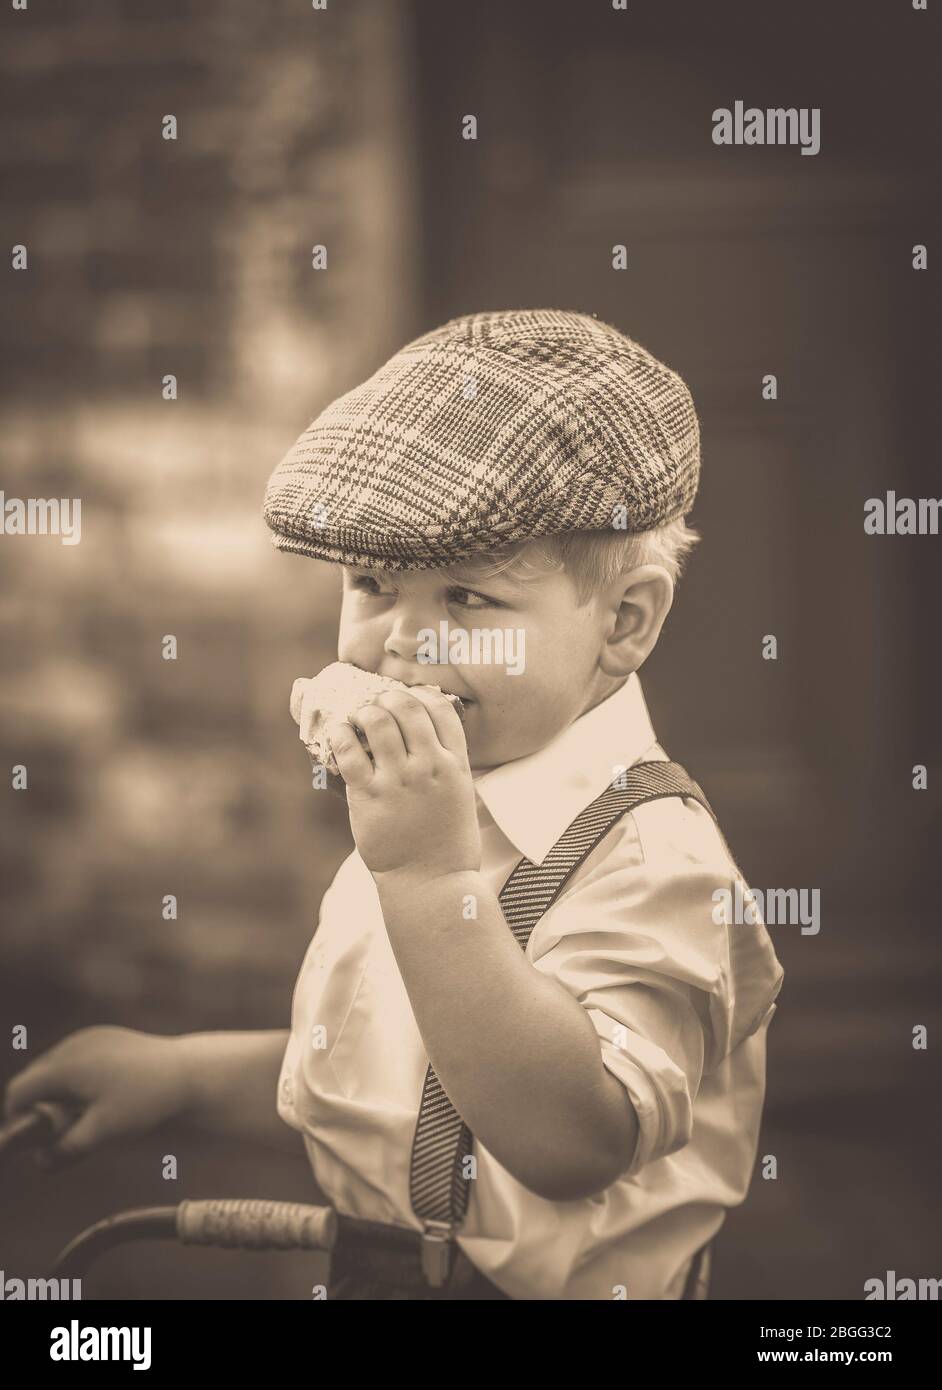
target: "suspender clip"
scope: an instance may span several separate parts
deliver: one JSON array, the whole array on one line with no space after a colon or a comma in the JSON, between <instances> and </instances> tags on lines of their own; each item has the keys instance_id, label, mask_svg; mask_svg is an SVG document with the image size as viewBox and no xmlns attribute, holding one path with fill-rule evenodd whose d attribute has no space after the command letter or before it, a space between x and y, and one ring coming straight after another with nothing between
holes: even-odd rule
<instances>
[{"instance_id":1,"label":"suspender clip","mask_svg":"<svg viewBox=\"0 0 942 1390\"><path fill-rule=\"evenodd\" d=\"M446 1284L451 1272L455 1247L453 1238L454 1224L449 1222L433 1220L427 1220L424 1225L421 1241L421 1263L422 1271L427 1283L432 1287L439 1288Z\"/></svg>"}]
</instances>

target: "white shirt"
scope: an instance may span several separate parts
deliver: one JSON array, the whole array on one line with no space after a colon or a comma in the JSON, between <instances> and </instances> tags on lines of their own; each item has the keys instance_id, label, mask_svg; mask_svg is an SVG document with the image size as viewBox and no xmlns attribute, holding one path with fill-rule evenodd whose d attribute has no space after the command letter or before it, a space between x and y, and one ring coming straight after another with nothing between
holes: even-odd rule
<instances>
[{"instance_id":1,"label":"white shirt","mask_svg":"<svg viewBox=\"0 0 942 1390\"><path fill-rule=\"evenodd\" d=\"M622 1082L638 1116L640 1132L633 1160L617 1181L596 1197L560 1202L534 1195L475 1140L477 1174L457 1241L476 1268L514 1299L613 1299L623 1286L631 1299L679 1299L692 1258L745 1196L755 1161L765 1086L766 1033L784 975L764 925L717 925L716 889L730 891L741 877L710 814L691 799L673 797L647 803L618 821L572 876L562 894L533 928L525 954L534 967L558 979L586 1009L599 1035L602 1063ZM388 939L373 878L355 850L340 867L322 902L319 923L298 975L277 1100L280 1117L301 1133L318 1184L340 1213L421 1229L408 1200L410 1154L428 1058ZM609 785L622 767L667 756L657 743L636 673L623 687L534 753L474 776L483 852L481 873L497 895L522 854L539 864L572 820Z\"/></svg>"}]
</instances>

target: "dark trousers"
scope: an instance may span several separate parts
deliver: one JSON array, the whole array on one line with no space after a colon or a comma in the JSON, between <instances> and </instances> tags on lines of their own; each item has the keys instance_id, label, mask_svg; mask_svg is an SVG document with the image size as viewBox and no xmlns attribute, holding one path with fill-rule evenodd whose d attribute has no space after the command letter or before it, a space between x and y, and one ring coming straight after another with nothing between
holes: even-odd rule
<instances>
[{"instance_id":1,"label":"dark trousers","mask_svg":"<svg viewBox=\"0 0 942 1390\"><path fill-rule=\"evenodd\" d=\"M446 1285L434 1289L425 1282L417 1249L408 1250L361 1244L351 1244L341 1240L332 1252L328 1290L329 1299L368 1301L378 1300L429 1301L456 1300L466 1301L489 1300L512 1300L473 1266L460 1249L456 1250L450 1277ZM706 1297L705 1282L708 1278L710 1245L702 1249L692 1261L681 1298L687 1300ZM698 1283L704 1283L703 1289L698 1289Z\"/></svg>"},{"instance_id":2,"label":"dark trousers","mask_svg":"<svg viewBox=\"0 0 942 1390\"><path fill-rule=\"evenodd\" d=\"M341 1241L332 1252L328 1291L329 1300L393 1300L426 1301L461 1300L467 1301L510 1299L474 1267L460 1249L456 1251L450 1278L442 1288L432 1288L425 1282L417 1253L373 1247L346 1248Z\"/></svg>"}]
</instances>

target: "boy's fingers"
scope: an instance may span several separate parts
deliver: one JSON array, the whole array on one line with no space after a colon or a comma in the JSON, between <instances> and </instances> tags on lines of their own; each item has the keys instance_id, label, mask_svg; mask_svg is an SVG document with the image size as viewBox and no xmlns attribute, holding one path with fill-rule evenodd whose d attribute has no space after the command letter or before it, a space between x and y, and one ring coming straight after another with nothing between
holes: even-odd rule
<instances>
[{"instance_id":1,"label":"boy's fingers","mask_svg":"<svg viewBox=\"0 0 942 1390\"><path fill-rule=\"evenodd\" d=\"M440 691L422 686L410 687L410 695L422 701L432 722L441 745L456 756L466 761L468 756L466 736L462 722L453 705Z\"/></svg>"},{"instance_id":2,"label":"boy's fingers","mask_svg":"<svg viewBox=\"0 0 942 1390\"><path fill-rule=\"evenodd\" d=\"M377 770L405 762L406 749L402 733L392 712L375 702L360 707L349 716L349 722L362 729L366 736Z\"/></svg>"},{"instance_id":3,"label":"boy's fingers","mask_svg":"<svg viewBox=\"0 0 942 1390\"><path fill-rule=\"evenodd\" d=\"M53 1100L68 1100L72 1094L71 1089L60 1079L51 1074L51 1069L44 1059L39 1059L10 1080L4 1095L3 1113L6 1119L11 1119L29 1109L38 1101Z\"/></svg>"},{"instance_id":4,"label":"boy's fingers","mask_svg":"<svg viewBox=\"0 0 942 1390\"><path fill-rule=\"evenodd\" d=\"M340 721L327 725L325 734L341 775L348 787L361 788L369 784L375 774L373 766L354 729L347 723Z\"/></svg>"},{"instance_id":5,"label":"boy's fingers","mask_svg":"<svg viewBox=\"0 0 942 1390\"><path fill-rule=\"evenodd\" d=\"M407 754L414 755L434 749L438 743L437 731L426 701L414 699L411 688L408 693L404 691L388 691L380 695L376 703L390 712L397 723Z\"/></svg>"},{"instance_id":6,"label":"boy's fingers","mask_svg":"<svg viewBox=\"0 0 942 1390\"><path fill-rule=\"evenodd\" d=\"M64 1105L54 1101L36 1101L33 1107L35 1111L40 1113L47 1122L54 1142L59 1139L78 1117L81 1112L81 1107L77 1107L74 1101L69 1105Z\"/></svg>"},{"instance_id":7,"label":"boy's fingers","mask_svg":"<svg viewBox=\"0 0 942 1390\"><path fill-rule=\"evenodd\" d=\"M101 1136L100 1118L93 1108L86 1111L53 1143L41 1150L37 1156L37 1163L41 1168L50 1169L68 1165L83 1157L99 1144Z\"/></svg>"}]
</instances>

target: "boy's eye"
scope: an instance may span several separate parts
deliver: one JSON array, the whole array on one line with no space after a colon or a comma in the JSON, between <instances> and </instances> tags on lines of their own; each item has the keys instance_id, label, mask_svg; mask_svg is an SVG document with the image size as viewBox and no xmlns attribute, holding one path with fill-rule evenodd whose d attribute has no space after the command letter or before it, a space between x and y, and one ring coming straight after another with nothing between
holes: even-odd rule
<instances>
[{"instance_id":1,"label":"boy's eye","mask_svg":"<svg viewBox=\"0 0 942 1390\"><path fill-rule=\"evenodd\" d=\"M449 590L449 594L458 596L454 601L460 606L471 608L478 608L492 606L497 606L494 601L461 586L454 586ZM465 596L472 601L466 603L461 596Z\"/></svg>"},{"instance_id":2,"label":"boy's eye","mask_svg":"<svg viewBox=\"0 0 942 1390\"><path fill-rule=\"evenodd\" d=\"M449 600L458 606L470 609L500 606L497 602L462 586L451 586L448 591ZM350 576L350 586L370 596L380 596L384 593L375 576L362 574Z\"/></svg>"},{"instance_id":3,"label":"boy's eye","mask_svg":"<svg viewBox=\"0 0 942 1390\"><path fill-rule=\"evenodd\" d=\"M355 575L351 577L351 586L355 588L364 590L366 592L376 594L380 592L377 581L373 576L363 575ZM369 588L371 585L376 587Z\"/></svg>"}]
</instances>

